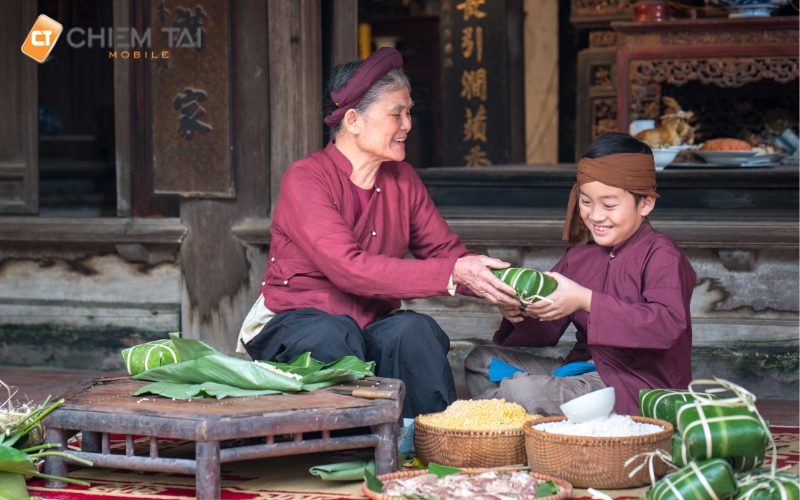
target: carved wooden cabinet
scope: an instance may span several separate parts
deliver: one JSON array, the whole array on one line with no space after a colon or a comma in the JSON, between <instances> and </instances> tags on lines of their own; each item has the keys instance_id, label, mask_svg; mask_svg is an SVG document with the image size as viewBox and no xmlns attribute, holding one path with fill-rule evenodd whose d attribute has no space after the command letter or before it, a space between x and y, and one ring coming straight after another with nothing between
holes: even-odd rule
<instances>
[{"instance_id":1,"label":"carved wooden cabinet","mask_svg":"<svg viewBox=\"0 0 800 500\"><path fill-rule=\"evenodd\" d=\"M751 107L760 94L772 94L772 88L747 84L770 82L784 84L798 80L798 17L674 20L662 23L622 21L609 23L613 30L594 31L589 34L589 48L578 53L575 154L577 162L591 141L604 132L615 131L627 132L630 121L639 118L656 119L661 114L659 105L665 88L684 105L683 99L675 95L675 89L684 88L683 97L688 101L707 102L706 107L718 110L730 109L729 116L736 116L734 109L749 99ZM785 88L792 101L778 107L786 108L790 123L797 127L796 99L797 91ZM734 98L723 99L726 94L718 89L737 89L745 86ZM764 109L750 110L759 119L763 119ZM723 123L731 120L720 115L715 121ZM773 94L771 107L778 99ZM734 134L730 126L726 135ZM707 126L706 133L714 135Z\"/></svg>"},{"instance_id":2,"label":"carved wooden cabinet","mask_svg":"<svg viewBox=\"0 0 800 500\"><path fill-rule=\"evenodd\" d=\"M661 23L645 23L627 22L611 23L616 32L625 33L625 45L617 52L617 131L627 132L629 122L645 113L648 88L662 83L680 87L694 81L724 89L736 89L752 83L771 80L782 85L798 80L799 36L797 17L777 17L773 18L750 18L672 21ZM797 95L795 87L781 89L791 91L789 95ZM790 115L790 123L796 126L796 117ZM789 103L781 104L790 108Z\"/></svg>"}]
</instances>

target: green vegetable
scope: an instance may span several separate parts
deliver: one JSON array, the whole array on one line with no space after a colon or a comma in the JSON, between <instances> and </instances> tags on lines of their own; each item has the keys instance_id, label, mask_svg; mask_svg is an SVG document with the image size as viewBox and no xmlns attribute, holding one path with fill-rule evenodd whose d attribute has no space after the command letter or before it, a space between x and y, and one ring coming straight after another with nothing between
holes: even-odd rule
<instances>
[{"instance_id":1,"label":"green vegetable","mask_svg":"<svg viewBox=\"0 0 800 500\"><path fill-rule=\"evenodd\" d=\"M534 270L519 268L509 268L505 269L493 269L492 273L517 291L517 299L525 305L538 301L548 296L556 290L558 283L552 278Z\"/></svg>"},{"instance_id":2,"label":"green vegetable","mask_svg":"<svg viewBox=\"0 0 800 500\"><path fill-rule=\"evenodd\" d=\"M39 445L24 449L19 449L28 440L28 435L38 424L40 420L63 403L63 399L47 407L49 396L43 405L29 412L26 417L10 426L0 435L0 500L28 498L24 475L47 479L55 479L69 483L88 486L89 483L72 479L52 476L39 473L34 466L35 460L49 456L56 456L75 461L84 465L91 466L91 462L74 457L68 453L43 451L59 445Z\"/></svg>"},{"instance_id":3,"label":"green vegetable","mask_svg":"<svg viewBox=\"0 0 800 500\"><path fill-rule=\"evenodd\" d=\"M378 479L373 472L365 468L364 471L364 476L368 489L376 493L382 493L382 489L384 485L384 483Z\"/></svg>"},{"instance_id":4,"label":"green vegetable","mask_svg":"<svg viewBox=\"0 0 800 500\"><path fill-rule=\"evenodd\" d=\"M551 480L549 481L542 482L537 486L534 498L541 498L557 494L558 492L558 488L556 484Z\"/></svg>"},{"instance_id":5,"label":"green vegetable","mask_svg":"<svg viewBox=\"0 0 800 500\"><path fill-rule=\"evenodd\" d=\"M439 478L449 475L456 474L463 472L463 470L456 468L440 465L433 463L428 463L428 472L435 475Z\"/></svg>"},{"instance_id":6,"label":"green vegetable","mask_svg":"<svg viewBox=\"0 0 800 500\"><path fill-rule=\"evenodd\" d=\"M201 341L181 338L175 333L170 333L171 339L183 362L164 365L133 376L136 380L149 380L157 383L142 387L134 395L151 393L184 400L205 397L236 397L318 390L337 383L356 380L374 375L375 362L364 362L352 356L348 356L329 364L324 364L311 358L306 352L287 365L269 362L264 362L281 370L302 376L298 379L269 370L255 363L223 355Z\"/></svg>"}]
</instances>

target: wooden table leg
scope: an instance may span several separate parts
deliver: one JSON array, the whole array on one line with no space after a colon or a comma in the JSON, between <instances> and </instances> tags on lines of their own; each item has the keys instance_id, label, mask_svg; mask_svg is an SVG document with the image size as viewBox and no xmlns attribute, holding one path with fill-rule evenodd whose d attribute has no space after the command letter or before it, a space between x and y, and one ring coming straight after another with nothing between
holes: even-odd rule
<instances>
[{"instance_id":1,"label":"wooden table leg","mask_svg":"<svg viewBox=\"0 0 800 500\"><path fill-rule=\"evenodd\" d=\"M397 423L392 422L375 426L375 431L380 439L379 443L375 450L376 464L376 469L377 475L392 473L398 471Z\"/></svg>"},{"instance_id":2,"label":"wooden table leg","mask_svg":"<svg viewBox=\"0 0 800 500\"><path fill-rule=\"evenodd\" d=\"M214 442L196 442L196 496L197 500L214 500L220 498L221 485L220 476L220 441Z\"/></svg>"},{"instance_id":3,"label":"wooden table leg","mask_svg":"<svg viewBox=\"0 0 800 500\"><path fill-rule=\"evenodd\" d=\"M44 473L48 475L67 477L68 469L66 461L59 457L55 456L45 456ZM49 427L45 429L45 442L49 444L54 443L61 445L58 451L67 451L67 432L65 429L51 428ZM66 482L50 479L45 479L44 484L46 488L62 488L67 486Z\"/></svg>"},{"instance_id":4,"label":"wooden table leg","mask_svg":"<svg viewBox=\"0 0 800 500\"><path fill-rule=\"evenodd\" d=\"M86 452L99 453L101 452L102 444L102 434L98 432L82 431L81 435L81 439L82 451Z\"/></svg>"}]
</instances>

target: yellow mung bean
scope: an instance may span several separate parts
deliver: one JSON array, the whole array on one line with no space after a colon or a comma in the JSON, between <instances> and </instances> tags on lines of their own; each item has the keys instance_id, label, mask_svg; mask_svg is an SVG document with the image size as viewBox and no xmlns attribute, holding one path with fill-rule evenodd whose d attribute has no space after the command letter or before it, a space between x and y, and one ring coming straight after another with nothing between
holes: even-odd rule
<instances>
[{"instance_id":1,"label":"yellow mung bean","mask_svg":"<svg viewBox=\"0 0 800 500\"><path fill-rule=\"evenodd\" d=\"M465 430L483 430L498 429L521 428L526 421L532 418L523 407L515 403L509 403L502 399L493 399L489 400L459 400L450 405L444 412L419 416L423 424L441 428Z\"/></svg>"}]
</instances>

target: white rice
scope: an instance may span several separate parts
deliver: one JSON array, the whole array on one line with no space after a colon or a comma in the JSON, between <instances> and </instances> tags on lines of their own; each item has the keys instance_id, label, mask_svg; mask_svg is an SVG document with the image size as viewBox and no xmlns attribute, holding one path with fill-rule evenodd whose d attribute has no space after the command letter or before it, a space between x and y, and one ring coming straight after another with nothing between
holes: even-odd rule
<instances>
[{"instance_id":1,"label":"white rice","mask_svg":"<svg viewBox=\"0 0 800 500\"><path fill-rule=\"evenodd\" d=\"M612 414L607 420L588 422L580 424L575 424L567 420L555 422L543 423L532 427L537 430L555 434L594 437L623 437L647 435L663 431L663 427L656 425L636 422L628 416Z\"/></svg>"},{"instance_id":2,"label":"white rice","mask_svg":"<svg viewBox=\"0 0 800 500\"><path fill-rule=\"evenodd\" d=\"M280 375L298 380L298 381L304 378L300 375L284 371L270 364L257 361L253 361L256 365L263 368Z\"/></svg>"}]
</instances>

